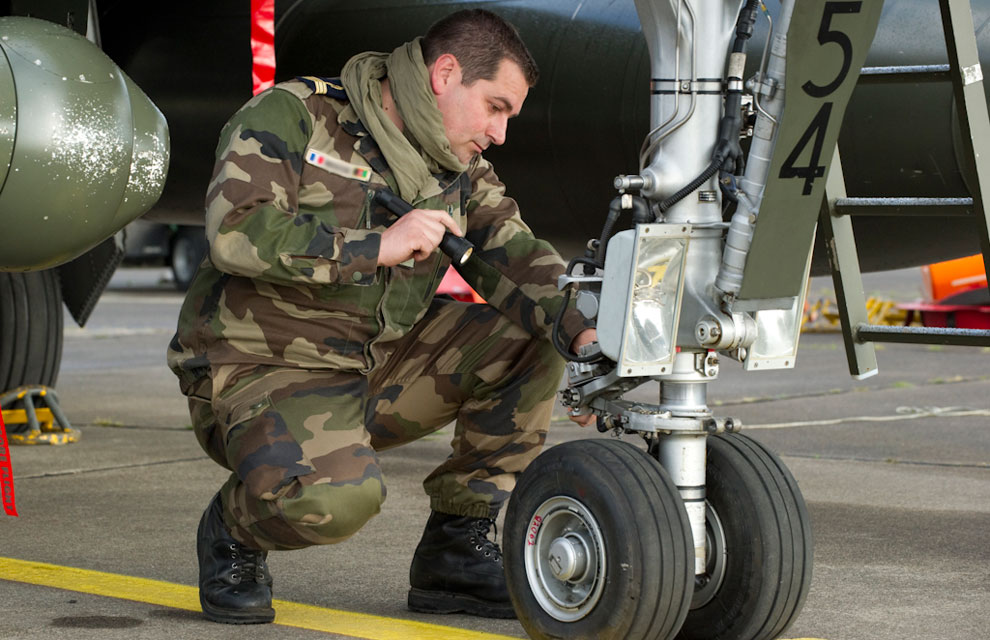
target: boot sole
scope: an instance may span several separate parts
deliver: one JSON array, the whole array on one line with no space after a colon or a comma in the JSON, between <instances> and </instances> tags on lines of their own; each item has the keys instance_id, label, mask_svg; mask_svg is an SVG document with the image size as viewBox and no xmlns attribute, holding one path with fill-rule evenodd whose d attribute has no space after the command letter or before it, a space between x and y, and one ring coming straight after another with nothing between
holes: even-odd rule
<instances>
[{"instance_id":1,"label":"boot sole","mask_svg":"<svg viewBox=\"0 0 990 640\"><path fill-rule=\"evenodd\" d=\"M417 612L438 614L465 613L482 617L508 619L513 619L517 617L511 603L499 603L487 601L461 594L412 588L409 592L407 603L410 610Z\"/></svg>"},{"instance_id":2,"label":"boot sole","mask_svg":"<svg viewBox=\"0 0 990 640\"><path fill-rule=\"evenodd\" d=\"M273 621L275 617L275 613L274 608L249 610L235 610L216 607L210 604L201 596L200 599L201 607L205 617L211 621L219 623L240 625L269 623Z\"/></svg>"}]
</instances>

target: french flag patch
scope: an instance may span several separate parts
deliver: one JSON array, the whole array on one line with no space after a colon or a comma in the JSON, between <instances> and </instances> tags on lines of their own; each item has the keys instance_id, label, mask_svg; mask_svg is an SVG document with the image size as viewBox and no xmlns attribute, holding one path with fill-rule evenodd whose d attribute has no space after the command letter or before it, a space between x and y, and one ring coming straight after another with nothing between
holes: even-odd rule
<instances>
[{"instance_id":1,"label":"french flag patch","mask_svg":"<svg viewBox=\"0 0 990 640\"><path fill-rule=\"evenodd\" d=\"M335 158L316 150L311 149L306 152L305 159L307 163L325 170L336 175L365 182L369 181L371 177L371 169L367 167L363 167L346 162L338 158Z\"/></svg>"}]
</instances>

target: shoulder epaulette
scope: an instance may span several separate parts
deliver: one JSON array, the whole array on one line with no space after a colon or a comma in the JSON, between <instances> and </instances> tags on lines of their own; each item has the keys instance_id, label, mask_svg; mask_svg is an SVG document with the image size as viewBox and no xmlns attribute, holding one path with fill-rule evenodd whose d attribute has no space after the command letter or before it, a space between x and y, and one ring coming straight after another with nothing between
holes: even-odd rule
<instances>
[{"instance_id":1,"label":"shoulder epaulette","mask_svg":"<svg viewBox=\"0 0 990 640\"><path fill-rule=\"evenodd\" d=\"M346 100L347 96L346 92L338 77L333 78L313 76L297 76L296 79L304 83L312 90L314 94L325 95L335 99Z\"/></svg>"}]
</instances>

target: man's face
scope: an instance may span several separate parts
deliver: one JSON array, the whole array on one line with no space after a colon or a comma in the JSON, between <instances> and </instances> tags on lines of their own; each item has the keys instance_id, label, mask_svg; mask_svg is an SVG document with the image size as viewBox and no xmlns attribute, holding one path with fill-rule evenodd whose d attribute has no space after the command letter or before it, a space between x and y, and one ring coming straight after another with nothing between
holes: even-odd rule
<instances>
[{"instance_id":1,"label":"man's face","mask_svg":"<svg viewBox=\"0 0 990 640\"><path fill-rule=\"evenodd\" d=\"M501 145L505 140L508 119L518 114L528 93L529 87L519 66L508 59L503 59L494 78L490 80L480 79L468 86L462 83L460 66L452 55L444 54L434 64L432 81L439 108L443 117L444 127L453 152L461 162L467 164L476 155L481 153L491 144Z\"/></svg>"}]
</instances>

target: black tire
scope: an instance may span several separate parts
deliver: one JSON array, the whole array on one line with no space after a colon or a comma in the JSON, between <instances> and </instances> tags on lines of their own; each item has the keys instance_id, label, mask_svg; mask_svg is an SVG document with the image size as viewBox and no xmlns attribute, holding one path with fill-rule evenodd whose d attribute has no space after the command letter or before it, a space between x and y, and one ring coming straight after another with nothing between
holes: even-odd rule
<instances>
[{"instance_id":1,"label":"black tire","mask_svg":"<svg viewBox=\"0 0 990 640\"><path fill-rule=\"evenodd\" d=\"M797 617L808 593L812 576L813 546L809 515L796 481L777 456L753 439L738 433L709 437L707 449L708 551L709 582L698 585L690 611L678 637L685 640L764 640L778 637Z\"/></svg>"},{"instance_id":2,"label":"black tire","mask_svg":"<svg viewBox=\"0 0 990 640\"><path fill-rule=\"evenodd\" d=\"M208 244L205 235L205 230L201 227L181 227L176 234L172 242L170 257L170 264L176 289L180 291L187 291L208 248Z\"/></svg>"},{"instance_id":3,"label":"black tire","mask_svg":"<svg viewBox=\"0 0 990 640\"><path fill-rule=\"evenodd\" d=\"M37 272L15 273L0 273L0 392L26 385L39 385L54 386L59 370L62 349L63 327L62 294L56 270L47 270Z\"/></svg>"},{"instance_id":4,"label":"black tire","mask_svg":"<svg viewBox=\"0 0 990 640\"><path fill-rule=\"evenodd\" d=\"M541 454L520 478L508 506L504 544L506 574L510 594L519 620L531 638L606 639L634 638L666 640L674 637L688 612L693 586L693 551L687 514L677 489L654 458L630 444L614 440L583 440L558 445ZM560 548L578 551L573 557L584 555L585 561L559 564L565 570L554 573L549 561L551 542L561 558Z\"/></svg>"}]
</instances>

